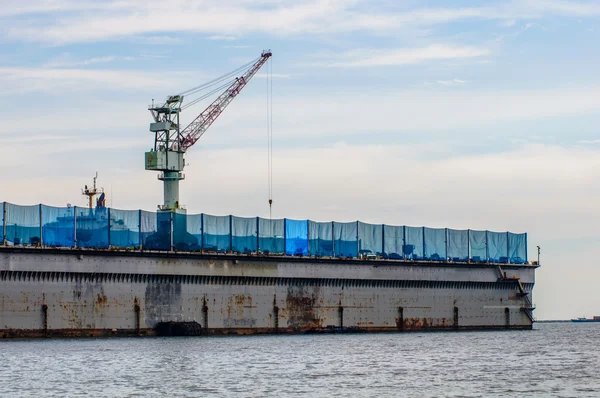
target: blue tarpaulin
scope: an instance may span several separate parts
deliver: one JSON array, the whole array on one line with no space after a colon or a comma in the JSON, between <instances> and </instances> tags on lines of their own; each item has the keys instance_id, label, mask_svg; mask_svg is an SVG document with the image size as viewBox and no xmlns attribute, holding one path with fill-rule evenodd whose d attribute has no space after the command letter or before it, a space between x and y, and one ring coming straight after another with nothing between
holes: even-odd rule
<instances>
[{"instance_id":1,"label":"blue tarpaulin","mask_svg":"<svg viewBox=\"0 0 600 398\"><path fill-rule=\"evenodd\" d=\"M6 209L6 240L14 245L36 245L40 243L41 239L40 232L40 205L24 206L15 205L10 203L5 203Z\"/></svg>"},{"instance_id":2,"label":"blue tarpaulin","mask_svg":"<svg viewBox=\"0 0 600 398\"><path fill-rule=\"evenodd\" d=\"M424 255L426 259L434 261L445 261L447 256L446 253L446 229L442 229L424 228Z\"/></svg>"},{"instance_id":3,"label":"blue tarpaulin","mask_svg":"<svg viewBox=\"0 0 600 398\"><path fill-rule=\"evenodd\" d=\"M499 263L504 263L508 262L508 244L507 233L503 232L497 232L487 231L487 235L488 253L490 262Z\"/></svg>"},{"instance_id":4,"label":"blue tarpaulin","mask_svg":"<svg viewBox=\"0 0 600 398\"><path fill-rule=\"evenodd\" d=\"M468 244L469 240L468 230L458 230L448 229L448 258L452 261L464 261L468 260L469 256L469 248Z\"/></svg>"},{"instance_id":5,"label":"blue tarpaulin","mask_svg":"<svg viewBox=\"0 0 600 398\"><path fill-rule=\"evenodd\" d=\"M86 248L107 248L109 243L109 229L108 208L98 208L94 209L77 207L75 210L76 218L76 232L75 239L77 247Z\"/></svg>"},{"instance_id":6,"label":"blue tarpaulin","mask_svg":"<svg viewBox=\"0 0 600 398\"><path fill-rule=\"evenodd\" d=\"M510 263L518 264L522 264L526 262L527 258L527 234L520 234L508 233L508 239L509 253Z\"/></svg>"},{"instance_id":7,"label":"blue tarpaulin","mask_svg":"<svg viewBox=\"0 0 600 398\"><path fill-rule=\"evenodd\" d=\"M477 262L486 262L488 257L487 256L487 244L486 231L479 231L469 230L470 254L472 261Z\"/></svg>"},{"instance_id":8,"label":"blue tarpaulin","mask_svg":"<svg viewBox=\"0 0 600 398\"><path fill-rule=\"evenodd\" d=\"M404 238L404 226L394 226L384 225L384 257L391 259L400 259L404 258L403 254Z\"/></svg>"},{"instance_id":9,"label":"blue tarpaulin","mask_svg":"<svg viewBox=\"0 0 600 398\"><path fill-rule=\"evenodd\" d=\"M287 255L308 255L308 220L297 220L285 219L286 229L285 227L286 236L285 249Z\"/></svg>"},{"instance_id":10,"label":"blue tarpaulin","mask_svg":"<svg viewBox=\"0 0 600 398\"><path fill-rule=\"evenodd\" d=\"M204 224L202 229L203 233L203 241L204 249L221 252L225 252L231 250L230 227L230 216L216 216L204 214L203 219Z\"/></svg>"},{"instance_id":11,"label":"blue tarpaulin","mask_svg":"<svg viewBox=\"0 0 600 398\"><path fill-rule=\"evenodd\" d=\"M383 248L383 230L382 225L370 224L359 222L358 225L359 249L359 254L370 255L381 255Z\"/></svg>"},{"instance_id":12,"label":"blue tarpaulin","mask_svg":"<svg viewBox=\"0 0 600 398\"><path fill-rule=\"evenodd\" d=\"M310 255L317 256L329 257L333 256L333 222L320 222L308 221L309 235L309 243Z\"/></svg>"},{"instance_id":13,"label":"blue tarpaulin","mask_svg":"<svg viewBox=\"0 0 600 398\"><path fill-rule=\"evenodd\" d=\"M274 219L276 220L259 218L259 248L262 252L275 253L284 253L285 249L284 234L284 219Z\"/></svg>"},{"instance_id":14,"label":"blue tarpaulin","mask_svg":"<svg viewBox=\"0 0 600 398\"><path fill-rule=\"evenodd\" d=\"M138 248L140 245L140 210L124 210L114 209L110 208L110 245L114 247L123 248Z\"/></svg>"},{"instance_id":15,"label":"blue tarpaulin","mask_svg":"<svg viewBox=\"0 0 600 398\"><path fill-rule=\"evenodd\" d=\"M357 222L341 223L335 221L333 225L334 235L334 254L338 257L358 257L358 249Z\"/></svg>"},{"instance_id":16,"label":"blue tarpaulin","mask_svg":"<svg viewBox=\"0 0 600 398\"><path fill-rule=\"evenodd\" d=\"M70 207L60 208L61 207L42 206L42 242L44 246L59 247L74 247L74 241L75 221L74 214L74 208Z\"/></svg>"},{"instance_id":17,"label":"blue tarpaulin","mask_svg":"<svg viewBox=\"0 0 600 398\"><path fill-rule=\"evenodd\" d=\"M257 239L257 218L244 218L232 216L232 249L234 252L245 253L251 253L256 251L258 242Z\"/></svg>"},{"instance_id":18,"label":"blue tarpaulin","mask_svg":"<svg viewBox=\"0 0 600 398\"><path fill-rule=\"evenodd\" d=\"M399 259L461 262L466 261L522 264L527 262L527 234L420 227L395 226L357 222L317 222L305 220L249 218L210 215L111 209L107 208L55 207L42 205L22 206L0 201L0 241L5 240L8 245L40 245L52 247L112 248L155 250L208 251L246 253L262 252L329 257L357 258L361 255L374 255L390 259Z\"/></svg>"},{"instance_id":19,"label":"blue tarpaulin","mask_svg":"<svg viewBox=\"0 0 600 398\"><path fill-rule=\"evenodd\" d=\"M405 226L405 238L404 253L407 258L415 260L419 260L424 258L424 248L423 244L424 232L422 227L413 227Z\"/></svg>"}]
</instances>

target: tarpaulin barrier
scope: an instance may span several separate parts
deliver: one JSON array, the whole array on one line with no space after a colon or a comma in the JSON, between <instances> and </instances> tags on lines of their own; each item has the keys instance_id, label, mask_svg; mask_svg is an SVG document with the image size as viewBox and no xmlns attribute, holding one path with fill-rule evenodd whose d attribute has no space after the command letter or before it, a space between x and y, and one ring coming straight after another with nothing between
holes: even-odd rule
<instances>
[{"instance_id":1,"label":"tarpaulin barrier","mask_svg":"<svg viewBox=\"0 0 600 398\"><path fill-rule=\"evenodd\" d=\"M259 218L259 250L265 253L272 253L283 254L285 250L284 231L284 219L278 219L274 220L270 219Z\"/></svg>"},{"instance_id":2,"label":"tarpaulin barrier","mask_svg":"<svg viewBox=\"0 0 600 398\"><path fill-rule=\"evenodd\" d=\"M333 223L334 239L334 255L337 257L358 257L357 222L342 223L335 222Z\"/></svg>"},{"instance_id":3,"label":"tarpaulin barrier","mask_svg":"<svg viewBox=\"0 0 600 398\"><path fill-rule=\"evenodd\" d=\"M150 212L139 210L123 210L98 207L93 209L78 207L55 207L42 205L20 206L0 201L0 241L10 245L39 245L51 247L108 248L155 250L206 251L245 253L266 253L350 258L378 256L387 259L397 259L464 262L462 261L525 264L528 260L526 233L499 232L382 225L359 222L317 222L305 220L249 218L200 214L189 215L173 212Z\"/></svg>"},{"instance_id":4,"label":"tarpaulin barrier","mask_svg":"<svg viewBox=\"0 0 600 398\"><path fill-rule=\"evenodd\" d=\"M424 232L422 227L413 227L405 226L405 244L403 250L406 259L420 260L424 258L424 248L423 244L424 236Z\"/></svg>"},{"instance_id":5,"label":"tarpaulin barrier","mask_svg":"<svg viewBox=\"0 0 600 398\"><path fill-rule=\"evenodd\" d=\"M140 234L142 241L142 248L146 250L158 250L162 251L171 250L171 213L167 212L153 212L141 211L140 222Z\"/></svg>"},{"instance_id":6,"label":"tarpaulin barrier","mask_svg":"<svg viewBox=\"0 0 600 398\"><path fill-rule=\"evenodd\" d=\"M364 255L381 255L383 248L383 229L382 225L370 224L359 222L358 225L359 250L359 254Z\"/></svg>"},{"instance_id":7,"label":"tarpaulin barrier","mask_svg":"<svg viewBox=\"0 0 600 398\"><path fill-rule=\"evenodd\" d=\"M452 261L467 261L469 257L469 237L468 230L459 230L447 229L447 236L448 242L447 246L448 250L447 257Z\"/></svg>"},{"instance_id":8,"label":"tarpaulin barrier","mask_svg":"<svg viewBox=\"0 0 600 398\"><path fill-rule=\"evenodd\" d=\"M403 259L404 234L405 226L394 226L384 225L384 250L383 257L391 259Z\"/></svg>"},{"instance_id":9,"label":"tarpaulin barrier","mask_svg":"<svg viewBox=\"0 0 600 398\"><path fill-rule=\"evenodd\" d=\"M76 227L75 242L77 247L86 248L108 248L109 242L109 227L108 208L95 208L95 209L75 207L76 223Z\"/></svg>"},{"instance_id":10,"label":"tarpaulin barrier","mask_svg":"<svg viewBox=\"0 0 600 398\"><path fill-rule=\"evenodd\" d=\"M251 253L257 251L257 218L244 218L232 216L231 224L232 226L232 251L240 253Z\"/></svg>"},{"instance_id":11,"label":"tarpaulin barrier","mask_svg":"<svg viewBox=\"0 0 600 398\"><path fill-rule=\"evenodd\" d=\"M186 218L187 225L186 226L187 238L189 242L190 251L197 251L201 249L202 241L202 222L203 214L195 214L193 215L187 215Z\"/></svg>"},{"instance_id":12,"label":"tarpaulin barrier","mask_svg":"<svg viewBox=\"0 0 600 398\"><path fill-rule=\"evenodd\" d=\"M510 263L517 264L522 264L527 262L527 233L520 234L508 233L508 237L509 257Z\"/></svg>"},{"instance_id":13,"label":"tarpaulin barrier","mask_svg":"<svg viewBox=\"0 0 600 398\"><path fill-rule=\"evenodd\" d=\"M446 246L446 229L442 229L424 228L424 255L425 259L435 261L447 261Z\"/></svg>"},{"instance_id":14,"label":"tarpaulin barrier","mask_svg":"<svg viewBox=\"0 0 600 398\"><path fill-rule=\"evenodd\" d=\"M189 215L178 213L173 213L171 217L173 221L172 227L173 245L176 250L185 251L199 251L201 248L201 228L200 223L201 219L201 215Z\"/></svg>"},{"instance_id":15,"label":"tarpaulin barrier","mask_svg":"<svg viewBox=\"0 0 600 398\"><path fill-rule=\"evenodd\" d=\"M311 256L328 257L333 256L333 226L332 222L316 222L308 220L309 244L309 251Z\"/></svg>"},{"instance_id":16,"label":"tarpaulin barrier","mask_svg":"<svg viewBox=\"0 0 600 398\"><path fill-rule=\"evenodd\" d=\"M46 206L42 205L42 243L44 246L59 247L74 247L75 220L73 207L64 207L66 208Z\"/></svg>"},{"instance_id":17,"label":"tarpaulin barrier","mask_svg":"<svg viewBox=\"0 0 600 398\"><path fill-rule=\"evenodd\" d=\"M140 244L140 210L124 210L114 209L110 208L110 221L109 230L110 246L120 248L139 248Z\"/></svg>"},{"instance_id":18,"label":"tarpaulin barrier","mask_svg":"<svg viewBox=\"0 0 600 398\"><path fill-rule=\"evenodd\" d=\"M285 219L285 250L287 255L308 255L308 220L297 220Z\"/></svg>"},{"instance_id":19,"label":"tarpaulin barrier","mask_svg":"<svg viewBox=\"0 0 600 398\"><path fill-rule=\"evenodd\" d=\"M468 230L469 235L470 257L472 262L487 262L488 255L487 254L487 235L486 231L480 231Z\"/></svg>"},{"instance_id":20,"label":"tarpaulin barrier","mask_svg":"<svg viewBox=\"0 0 600 398\"><path fill-rule=\"evenodd\" d=\"M499 263L508 263L508 238L506 232L497 232L487 231L488 254L490 262Z\"/></svg>"},{"instance_id":21,"label":"tarpaulin barrier","mask_svg":"<svg viewBox=\"0 0 600 398\"><path fill-rule=\"evenodd\" d=\"M203 248L206 250L221 252L226 252L231 250L230 221L230 216L216 216L203 214L203 224L202 228L203 238Z\"/></svg>"},{"instance_id":22,"label":"tarpaulin barrier","mask_svg":"<svg viewBox=\"0 0 600 398\"><path fill-rule=\"evenodd\" d=\"M40 205L24 206L19 206L6 202L6 240L14 245L37 245L41 243L40 212Z\"/></svg>"}]
</instances>

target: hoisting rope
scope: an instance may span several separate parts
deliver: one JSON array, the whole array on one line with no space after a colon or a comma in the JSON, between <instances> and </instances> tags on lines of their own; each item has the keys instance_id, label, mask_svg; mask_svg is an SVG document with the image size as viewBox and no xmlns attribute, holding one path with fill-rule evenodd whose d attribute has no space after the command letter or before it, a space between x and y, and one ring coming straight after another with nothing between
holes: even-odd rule
<instances>
[{"instance_id":1,"label":"hoisting rope","mask_svg":"<svg viewBox=\"0 0 600 398\"><path fill-rule=\"evenodd\" d=\"M266 78L267 84L267 128L268 162L268 171L267 169L268 176L269 218L272 219L272 214L273 192L272 186L273 178L273 164L272 159L273 155L273 127L272 122L273 117L272 108L273 104L272 89L272 58L270 58L267 65L267 74Z\"/></svg>"}]
</instances>

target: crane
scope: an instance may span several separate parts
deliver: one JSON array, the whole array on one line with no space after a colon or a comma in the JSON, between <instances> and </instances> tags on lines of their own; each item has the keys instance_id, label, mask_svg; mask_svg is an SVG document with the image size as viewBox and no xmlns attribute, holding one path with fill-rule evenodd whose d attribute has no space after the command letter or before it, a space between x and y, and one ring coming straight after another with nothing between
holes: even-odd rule
<instances>
[{"instance_id":1,"label":"crane","mask_svg":"<svg viewBox=\"0 0 600 398\"><path fill-rule=\"evenodd\" d=\"M154 146L150 151L145 153L145 170L160 171L158 179L163 181L164 193L164 204L158 206L160 211L168 212L185 213L179 202L179 181L186 177L182 172L184 167L184 155L189 148L194 145L224 110L272 55L271 50L262 52L259 58L245 65L230 73L203 85L191 89L176 95L169 96L163 104L159 105L152 103L149 107L153 120L150 124L150 131L155 134ZM196 93L220 82L243 69L244 74L207 94L212 94L216 91L226 86L225 90L201 113L184 129L180 129L180 112L190 106L205 98L206 95L193 100L188 104L182 106L185 95Z\"/></svg>"}]
</instances>

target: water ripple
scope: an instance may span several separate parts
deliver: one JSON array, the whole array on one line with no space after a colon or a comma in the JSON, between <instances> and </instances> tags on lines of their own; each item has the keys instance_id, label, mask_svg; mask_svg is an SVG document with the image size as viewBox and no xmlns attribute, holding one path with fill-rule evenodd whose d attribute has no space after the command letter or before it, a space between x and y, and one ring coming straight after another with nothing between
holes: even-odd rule
<instances>
[{"instance_id":1,"label":"water ripple","mask_svg":"<svg viewBox=\"0 0 600 398\"><path fill-rule=\"evenodd\" d=\"M69 340L0 341L0 396L20 397L41 396L58 397L69 396L121 397L204 396L244 397L265 396L290 397L309 396L396 397L401 396L436 397L561 396L600 397L600 382L596 372L600 367L600 348L595 343L600 335L600 324L540 324L531 332L487 332L380 334L293 336L253 336L222 338L73 339Z\"/></svg>"}]
</instances>

